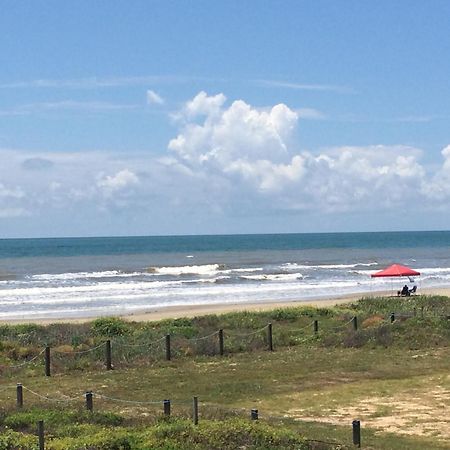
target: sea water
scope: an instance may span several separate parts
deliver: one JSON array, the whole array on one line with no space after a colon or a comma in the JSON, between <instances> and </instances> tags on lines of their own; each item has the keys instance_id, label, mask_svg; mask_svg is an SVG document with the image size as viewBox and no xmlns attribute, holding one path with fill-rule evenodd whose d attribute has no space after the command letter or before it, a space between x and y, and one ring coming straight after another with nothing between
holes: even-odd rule
<instances>
[{"instance_id":1,"label":"sea water","mask_svg":"<svg viewBox=\"0 0 450 450\"><path fill-rule=\"evenodd\" d=\"M0 239L0 319L67 318L122 314L143 311L155 311L169 306L198 305L320 299L353 294L366 295L381 290L399 290L406 282L411 286L416 283L420 288L450 286L450 232L385 232L381 233L347 233L145 237L60 238L50 239ZM393 263L401 263L422 273L416 280L371 278L371 274Z\"/></svg>"}]
</instances>

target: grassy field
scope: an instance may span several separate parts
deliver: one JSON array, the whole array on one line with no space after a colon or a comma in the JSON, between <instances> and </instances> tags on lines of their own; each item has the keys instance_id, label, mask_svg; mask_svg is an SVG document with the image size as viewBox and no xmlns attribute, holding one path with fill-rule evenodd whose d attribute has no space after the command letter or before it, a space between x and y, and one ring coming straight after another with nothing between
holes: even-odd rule
<instances>
[{"instance_id":1,"label":"grassy field","mask_svg":"<svg viewBox=\"0 0 450 450\"><path fill-rule=\"evenodd\" d=\"M417 296L405 299L363 299L356 303L334 308L291 308L259 313L241 313L148 323L129 323L114 319L102 319L86 324L61 324L48 326L22 325L0 327L1 386L0 449L34 448L36 420L44 419L49 436L47 449L142 449L146 448L177 449L269 449L352 448L351 420L361 420L363 448L384 449L444 449L450 446L450 298ZM42 346L48 343L53 347L52 377L43 377ZM114 370L105 371L103 341L108 338L112 340ZM24 411L15 411L15 382L24 384ZM191 421L192 396L199 397L200 423L196 428ZM87 389L94 391L94 413L84 412L84 393ZM165 361L164 335L172 334L172 361ZM267 350L267 322L273 323L274 353ZM224 329L225 356L218 355L217 331ZM162 416L163 399L171 399L172 418ZM251 407L259 409L260 419L257 423L248 421ZM358 331L353 330L352 316L358 317ZM313 320L319 320L319 333L313 331ZM395 321L391 323L390 313L395 311ZM335 442L331 446L316 441Z\"/></svg>"}]
</instances>

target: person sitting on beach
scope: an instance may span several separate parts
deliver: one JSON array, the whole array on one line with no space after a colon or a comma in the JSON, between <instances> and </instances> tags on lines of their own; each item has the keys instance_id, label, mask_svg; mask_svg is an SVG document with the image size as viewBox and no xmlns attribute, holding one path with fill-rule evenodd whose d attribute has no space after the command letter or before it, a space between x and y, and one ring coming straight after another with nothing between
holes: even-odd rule
<instances>
[{"instance_id":1,"label":"person sitting on beach","mask_svg":"<svg viewBox=\"0 0 450 450\"><path fill-rule=\"evenodd\" d=\"M410 294L409 290L408 285L405 284L400 293L401 296L409 296Z\"/></svg>"}]
</instances>

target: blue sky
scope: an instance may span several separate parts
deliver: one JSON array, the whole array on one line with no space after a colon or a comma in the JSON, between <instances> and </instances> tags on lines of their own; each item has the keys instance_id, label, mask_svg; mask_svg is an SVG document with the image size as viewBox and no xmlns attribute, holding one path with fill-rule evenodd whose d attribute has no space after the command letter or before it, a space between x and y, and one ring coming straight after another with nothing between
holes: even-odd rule
<instances>
[{"instance_id":1,"label":"blue sky","mask_svg":"<svg viewBox=\"0 0 450 450\"><path fill-rule=\"evenodd\" d=\"M233 1L225 2L141 1L19 2L6 0L2 3L0 53L0 231L1 237L151 234L446 229L450 215L450 37L448 30L450 3L446 1Z\"/></svg>"}]
</instances>

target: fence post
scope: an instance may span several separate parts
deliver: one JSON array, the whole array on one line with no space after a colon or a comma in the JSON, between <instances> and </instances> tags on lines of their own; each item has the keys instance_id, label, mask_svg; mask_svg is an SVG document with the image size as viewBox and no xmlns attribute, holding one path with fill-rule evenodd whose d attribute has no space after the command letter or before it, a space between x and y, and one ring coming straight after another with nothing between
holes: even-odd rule
<instances>
[{"instance_id":1,"label":"fence post","mask_svg":"<svg viewBox=\"0 0 450 450\"><path fill-rule=\"evenodd\" d=\"M423 320L424 316L424 306L422 306L421 309L421 317Z\"/></svg>"},{"instance_id":2,"label":"fence post","mask_svg":"<svg viewBox=\"0 0 450 450\"><path fill-rule=\"evenodd\" d=\"M251 420L258 420L258 409L251 409Z\"/></svg>"},{"instance_id":3,"label":"fence post","mask_svg":"<svg viewBox=\"0 0 450 450\"><path fill-rule=\"evenodd\" d=\"M355 420L352 422L353 436L353 444L357 446L359 449L361 446L361 437L360 422L359 420Z\"/></svg>"},{"instance_id":4,"label":"fence post","mask_svg":"<svg viewBox=\"0 0 450 450\"><path fill-rule=\"evenodd\" d=\"M109 340L108 339L105 343L105 352L106 366L106 370L112 370L112 358L111 341Z\"/></svg>"},{"instance_id":5,"label":"fence post","mask_svg":"<svg viewBox=\"0 0 450 450\"><path fill-rule=\"evenodd\" d=\"M164 415L166 416L170 416L171 412L171 404L170 400L164 400L163 403L164 411Z\"/></svg>"},{"instance_id":6,"label":"fence post","mask_svg":"<svg viewBox=\"0 0 450 450\"><path fill-rule=\"evenodd\" d=\"M198 398L199 397L195 396L193 398L193 419L194 425L198 425Z\"/></svg>"},{"instance_id":7,"label":"fence post","mask_svg":"<svg viewBox=\"0 0 450 450\"><path fill-rule=\"evenodd\" d=\"M352 320L354 331L357 331L358 329L358 321L356 316L354 316Z\"/></svg>"},{"instance_id":8,"label":"fence post","mask_svg":"<svg viewBox=\"0 0 450 450\"><path fill-rule=\"evenodd\" d=\"M86 409L89 411L93 411L93 395L92 391L88 391L85 393L86 403Z\"/></svg>"},{"instance_id":9,"label":"fence post","mask_svg":"<svg viewBox=\"0 0 450 450\"><path fill-rule=\"evenodd\" d=\"M219 339L219 353L222 357L224 354L224 338L223 329L220 329L218 333Z\"/></svg>"},{"instance_id":10,"label":"fence post","mask_svg":"<svg viewBox=\"0 0 450 450\"><path fill-rule=\"evenodd\" d=\"M395 320L395 313L393 312L391 312L390 319L390 320L392 324Z\"/></svg>"},{"instance_id":11,"label":"fence post","mask_svg":"<svg viewBox=\"0 0 450 450\"><path fill-rule=\"evenodd\" d=\"M17 383L17 389L16 387L17 408L22 408L23 406L23 389L22 384Z\"/></svg>"},{"instance_id":12,"label":"fence post","mask_svg":"<svg viewBox=\"0 0 450 450\"><path fill-rule=\"evenodd\" d=\"M318 320L314 320L314 333L317 334L319 329Z\"/></svg>"},{"instance_id":13,"label":"fence post","mask_svg":"<svg viewBox=\"0 0 450 450\"><path fill-rule=\"evenodd\" d=\"M45 449L44 434L44 421L39 419L38 424L37 430L38 434L39 446L39 450L43 450Z\"/></svg>"},{"instance_id":14,"label":"fence post","mask_svg":"<svg viewBox=\"0 0 450 450\"><path fill-rule=\"evenodd\" d=\"M268 326L268 349L269 351L273 351L273 334L272 323L269 323Z\"/></svg>"},{"instance_id":15,"label":"fence post","mask_svg":"<svg viewBox=\"0 0 450 450\"><path fill-rule=\"evenodd\" d=\"M170 334L167 334L166 337L165 341L166 351L166 360L169 361L171 360L171 339Z\"/></svg>"},{"instance_id":16,"label":"fence post","mask_svg":"<svg viewBox=\"0 0 450 450\"><path fill-rule=\"evenodd\" d=\"M413 314L415 318L417 315L417 311L415 306L413 309Z\"/></svg>"},{"instance_id":17,"label":"fence post","mask_svg":"<svg viewBox=\"0 0 450 450\"><path fill-rule=\"evenodd\" d=\"M45 376L49 377L50 375L51 377L51 359L50 348L51 347L47 346L45 348Z\"/></svg>"}]
</instances>

